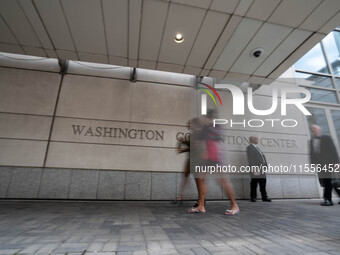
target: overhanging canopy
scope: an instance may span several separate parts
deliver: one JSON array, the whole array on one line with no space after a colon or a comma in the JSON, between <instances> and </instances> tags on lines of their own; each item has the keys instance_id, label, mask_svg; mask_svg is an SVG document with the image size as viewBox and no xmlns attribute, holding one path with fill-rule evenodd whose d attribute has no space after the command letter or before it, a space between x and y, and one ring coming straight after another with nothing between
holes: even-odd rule
<instances>
[{"instance_id":1,"label":"overhanging canopy","mask_svg":"<svg viewBox=\"0 0 340 255\"><path fill-rule=\"evenodd\" d=\"M0 5L0 51L14 53L63 59L75 60L160 70L259 83L276 78L292 65L335 27L340 24L340 0L174 0L170 1L160 0L29 0L1 0ZM263 48L263 55L257 58L251 56L251 52L257 48ZM177 33L183 34L185 40L179 44L174 42L174 38Z\"/></svg>"}]
</instances>

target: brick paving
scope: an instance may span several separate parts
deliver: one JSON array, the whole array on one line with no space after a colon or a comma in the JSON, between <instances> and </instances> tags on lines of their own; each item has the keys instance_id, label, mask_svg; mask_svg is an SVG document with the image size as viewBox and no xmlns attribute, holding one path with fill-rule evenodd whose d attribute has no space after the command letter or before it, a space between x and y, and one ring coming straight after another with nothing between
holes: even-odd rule
<instances>
[{"instance_id":1,"label":"brick paving","mask_svg":"<svg viewBox=\"0 0 340 255\"><path fill-rule=\"evenodd\" d=\"M226 208L227 202L208 202L206 214L187 214L190 203L184 203L180 206L164 202L160 203L142 202L77 202L11 201L1 200L0 205L0 255L26 254L83 255L164 255L179 254L183 255L268 254L304 254L309 255L340 254L340 207L337 203L332 207L321 207L318 200L293 200L289 201L277 200L270 203L261 202L253 203L246 201L238 201L242 212L238 215L228 216L222 214Z\"/></svg>"}]
</instances>

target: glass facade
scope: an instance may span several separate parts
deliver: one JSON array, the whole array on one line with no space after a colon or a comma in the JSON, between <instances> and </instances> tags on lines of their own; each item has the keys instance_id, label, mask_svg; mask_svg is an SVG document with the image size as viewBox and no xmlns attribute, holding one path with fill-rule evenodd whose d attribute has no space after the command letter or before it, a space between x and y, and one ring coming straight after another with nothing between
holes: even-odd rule
<instances>
[{"instance_id":1,"label":"glass facade","mask_svg":"<svg viewBox=\"0 0 340 255\"><path fill-rule=\"evenodd\" d=\"M340 75L340 56L339 58L340 52L340 32L338 31L334 31L328 35L323 41L324 46L327 56L330 66L331 64L332 71L334 75Z\"/></svg>"},{"instance_id":2,"label":"glass facade","mask_svg":"<svg viewBox=\"0 0 340 255\"><path fill-rule=\"evenodd\" d=\"M336 104L337 102L337 97L335 92L334 91L324 90L312 88L307 87L307 88L311 93L311 100L325 103L332 103Z\"/></svg>"},{"instance_id":3,"label":"glass facade","mask_svg":"<svg viewBox=\"0 0 340 255\"><path fill-rule=\"evenodd\" d=\"M340 29L337 28L328 35L319 43L315 46L298 61L294 64L296 78L302 78L297 80L299 85L307 88L311 91L312 97L311 101L332 104L340 104Z\"/></svg>"},{"instance_id":4,"label":"glass facade","mask_svg":"<svg viewBox=\"0 0 340 255\"><path fill-rule=\"evenodd\" d=\"M328 135L332 136L334 141L340 150L340 27L337 27L319 43L314 47L298 61L295 63L294 67L298 85L307 88L311 93L311 99L307 108L312 114L312 116L307 116L308 125L315 124L319 125L322 129L322 134Z\"/></svg>"},{"instance_id":5,"label":"glass facade","mask_svg":"<svg viewBox=\"0 0 340 255\"><path fill-rule=\"evenodd\" d=\"M324 73L328 74L330 73L328 68L324 54L322 49L321 44L318 44L315 46L305 55L295 64L295 68L299 70L304 70L312 72Z\"/></svg>"},{"instance_id":6,"label":"glass facade","mask_svg":"<svg viewBox=\"0 0 340 255\"><path fill-rule=\"evenodd\" d=\"M339 138L340 136L340 110L334 110L330 111L332 112L332 118L334 125L337 137Z\"/></svg>"},{"instance_id":7,"label":"glass facade","mask_svg":"<svg viewBox=\"0 0 340 255\"><path fill-rule=\"evenodd\" d=\"M311 107L307 107L307 108L312 114L311 116L307 116L308 127L309 126L311 126L313 124L320 126L324 135L330 135L329 127L328 124L324 109L317 108ZM339 112L340 114L340 111ZM339 116L340 118L340 115Z\"/></svg>"}]
</instances>

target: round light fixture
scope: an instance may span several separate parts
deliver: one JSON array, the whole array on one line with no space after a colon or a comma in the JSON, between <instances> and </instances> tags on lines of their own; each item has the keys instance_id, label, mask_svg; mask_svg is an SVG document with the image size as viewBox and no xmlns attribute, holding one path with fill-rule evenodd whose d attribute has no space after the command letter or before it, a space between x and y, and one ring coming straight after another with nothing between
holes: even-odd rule
<instances>
[{"instance_id":1,"label":"round light fixture","mask_svg":"<svg viewBox=\"0 0 340 255\"><path fill-rule=\"evenodd\" d=\"M175 42L178 43L182 43L184 40L184 38L182 34L178 33L177 33L174 39Z\"/></svg>"}]
</instances>

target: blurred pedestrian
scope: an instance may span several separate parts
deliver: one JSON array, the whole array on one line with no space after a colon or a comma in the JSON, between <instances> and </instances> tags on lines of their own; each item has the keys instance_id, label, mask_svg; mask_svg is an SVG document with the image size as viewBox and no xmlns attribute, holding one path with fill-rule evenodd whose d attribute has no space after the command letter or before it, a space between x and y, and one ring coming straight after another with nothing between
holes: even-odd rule
<instances>
[{"instance_id":1,"label":"blurred pedestrian","mask_svg":"<svg viewBox=\"0 0 340 255\"><path fill-rule=\"evenodd\" d=\"M220 146L221 134L221 129L218 127L213 127L213 120L216 114L216 112L212 110L209 110L206 118L202 118L202 128L200 134L196 137L204 142L204 151L201 156L202 158L201 162L207 166L215 166L222 163ZM225 214L230 215L238 214L240 210L236 202L234 193L232 185L229 179L221 174L217 175L219 176L215 176L218 182L223 188L230 200L231 205L230 209L226 210ZM206 174L200 172L197 176L197 185L199 197L198 206L189 210L190 213L194 213L205 212L205 207L206 183Z\"/></svg>"},{"instance_id":2,"label":"blurred pedestrian","mask_svg":"<svg viewBox=\"0 0 340 255\"><path fill-rule=\"evenodd\" d=\"M184 138L180 138L178 142L177 148L177 152L180 153L186 153L186 151L188 155L185 163L183 175L179 191L176 197L172 202L173 203L177 203L178 201L181 203L183 199L183 194L187 185L188 180L190 175L190 155L194 154L194 157L197 153L198 146L196 143L195 146L194 146L196 150L195 151L194 149L192 153L190 153L190 138L191 136L195 137L197 130L200 130L200 126L198 118L194 118L187 123L187 127L191 132L190 136L185 136ZM198 205L198 200L194 205L193 207L197 207ZM197 187L197 181L195 178L196 185Z\"/></svg>"},{"instance_id":3,"label":"blurred pedestrian","mask_svg":"<svg viewBox=\"0 0 340 255\"><path fill-rule=\"evenodd\" d=\"M183 176L178 194L174 200L172 200L172 203L177 203L178 201L181 203L183 199L183 193L187 184L188 179L190 172L190 161L189 156L190 158L190 137L186 136L185 136L178 139L177 147L177 151L179 154L188 152L187 153L188 155L186 159L184 167ZM190 120L187 124L187 127L190 131Z\"/></svg>"},{"instance_id":4,"label":"blurred pedestrian","mask_svg":"<svg viewBox=\"0 0 340 255\"><path fill-rule=\"evenodd\" d=\"M332 179L332 168L334 169L338 166L339 162L339 158L337 154L335 146L331 137L325 135L321 135L321 130L320 126L313 124L311 126L312 138L310 141L310 162L315 165L315 167L318 171L318 176L320 184L324 190L323 196L324 200L321 204L323 206L333 206L332 197L332 192L333 188Z\"/></svg>"}]
</instances>

